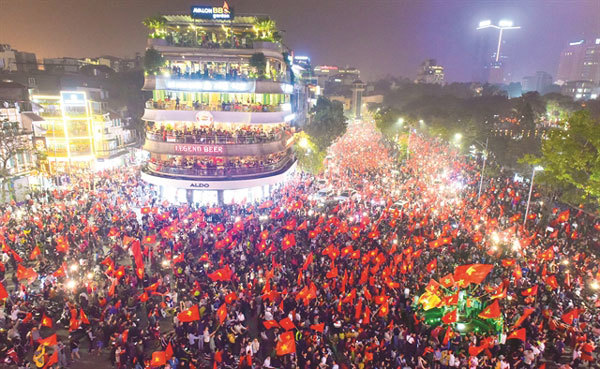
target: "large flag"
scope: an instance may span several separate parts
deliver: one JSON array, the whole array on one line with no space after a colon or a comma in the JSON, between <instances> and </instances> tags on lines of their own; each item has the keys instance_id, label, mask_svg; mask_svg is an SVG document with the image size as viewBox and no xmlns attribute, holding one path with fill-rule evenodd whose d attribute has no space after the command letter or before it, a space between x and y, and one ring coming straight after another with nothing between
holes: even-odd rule
<instances>
[{"instance_id":1,"label":"large flag","mask_svg":"<svg viewBox=\"0 0 600 369\"><path fill-rule=\"evenodd\" d=\"M208 276L211 280L216 281L230 281L232 277L233 273L229 266L226 266L226 267L219 269L212 273L208 274Z\"/></svg>"},{"instance_id":2,"label":"large flag","mask_svg":"<svg viewBox=\"0 0 600 369\"><path fill-rule=\"evenodd\" d=\"M40 345L45 346L53 346L57 344L57 335L55 334L52 335L44 339L39 339L38 342Z\"/></svg>"},{"instance_id":3,"label":"large flag","mask_svg":"<svg viewBox=\"0 0 600 369\"><path fill-rule=\"evenodd\" d=\"M517 329L525 320L528 316L532 314L535 310L534 308L525 308L525 309L522 316L519 318L513 327L513 329Z\"/></svg>"},{"instance_id":4,"label":"large flag","mask_svg":"<svg viewBox=\"0 0 600 369\"><path fill-rule=\"evenodd\" d=\"M280 327L276 320L266 320L268 321L263 321L263 324L267 330L274 328Z\"/></svg>"},{"instance_id":5,"label":"large flag","mask_svg":"<svg viewBox=\"0 0 600 369\"><path fill-rule=\"evenodd\" d=\"M455 281L459 281L464 280L467 286L470 283L479 284L485 279L492 269L494 265L488 264L468 264L459 266L455 269L454 276Z\"/></svg>"},{"instance_id":6,"label":"large flag","mask_svg":"<svg viewBox=\"0 0 600 369\"><path fill-rule=\"evenodd\" d=\"M47 369L51 367L53 365L58 363L58 352L56 349L51 356L48 358L48 360L43 367L43 369Z\"/></svg>"},{"instance_id":7,"label":"large flag","mask_svg":"<svg viewBox=\"0 0 600 369\"><path fill-rule=\"evenodd\" d=\"M23 266L20 264L18 264L17 271L16 275L18 280L20 280L27 279L30 283L38 277L38 274L32 269L34 268L27 268Z\"/></svg>"},{"instance_id":8,"label":"large flag","mask_svg":"<svg viewBox=\"0 0 600 369\"><path fill-rule=\"evenodd\" d=\"M526 329L524 328L522 328L512 332L507 338L507 340L510 339L518 339L524 342L525 342L526 338Z\"/></svg>"},{"instance_id":9,"label":"large flag","mask_svg":"<svg viewBox=\"0 0 600 369\"><path fill-rule=\"evenodd\" d=\"M494 300L494 302L486 307L478 316L483 319L495 319L500 317L501 313L499 304L498 300Z\"/></svg>"},{"instance_id":10,"label":"large flag","mask_svg":"<svg viewBox=\"0 0 600 369\"><path fill-rule=\"evenodd\" d=\"M218 308L217 313L217 317L219 321L219 324L223 324L227 316L227 310L226 303L224 303Z\"/></svg>"},{"instance_id":11,"label":"large flag","mask_svg":"<svg viewBox=\"0 0 600 369\"><path fill-rule=\"evenodd\" d=\"M288 331L296 328L294 324L289 317L286 317L279 322L279 325L286 331Z\"/></svg>"},{"instance_id":12,"label":"large flag","mask_svg":"<svg viewBox=\"0 0 600 369\"><path fill-rule=\"evenodd\" d=\"M538 290L538 285L536 284L535 286L531 287L528 288L522 291L522 295L525 296L537 296Z\"/></svg>"},{"instance_id":13,"label":"large flag","mask_svg":"<svg viewBox=\"0 0 600 369\"><path fill-rule=\"evenodd\" d=\"M178 320L182 322L188 322L195 321L200 319L198 307L197 305L193 305L192 307L179 313L177 316Z\"/></svg>"},{"instance_id":14,"label":"large flag","mask_svg":"<svg viewBox=\"0 0 600 369\"><path fill-rule=\"evenodd\" d=\"M156 351L152 353L151 365L154 367L158 367L163 366L166 364L166 356L165 351Z\"/></svg>"},{"instance_id":15,"label":"large flag","mask_svg":"<svg viewBox=\"0 0 600 369\"><path fill-rule=\"evenodd\" d=\"M575 308L564 314L560 317L564 322L570 325L573 324L573 320L579 318L580 313L585 309Z\"/></svg>"},{"instance_id":16,"label":"large flag","mask_svg":"<svg viewBox=\"0 0 600 369\"><path fill-rule=\"evenodd\" d=\"M320 324L316 324L310 325L310 328L321 333L323 333L324 329L324 323L318 323Z\"/></svg>"},{"instance_id":17,"label":"large flag","mask_svg":"<svg viewBox=\"0 0 600 369\"><path fill-rule=\"evenodd\" d=\"M1 282L0 283L0 300L7 298L9 296L5 288Z\"/></svg>"},{"instance_id":18,"label":"large flag","mask_svg":"<svg viewBox=\"0 0 600 369\"><path fill-rule=\"evenodd\" d=\"M296 352L296 348L294 334L291 330L287 332L283 333L279 336L279 341L276 346L276 352L278 356L294 353Z\"/></svg>"},{"instance_id":19,"label":"large flag","mask_svg":"<svg viewBox=\"0 0 600 369\"><path fill-rule=\"evenodd\" d=\"M457 321L457 309L454 309L446 314L442 317L442 321L443 323L448 325L453 323Z\"/></svg>"}]
</instances>

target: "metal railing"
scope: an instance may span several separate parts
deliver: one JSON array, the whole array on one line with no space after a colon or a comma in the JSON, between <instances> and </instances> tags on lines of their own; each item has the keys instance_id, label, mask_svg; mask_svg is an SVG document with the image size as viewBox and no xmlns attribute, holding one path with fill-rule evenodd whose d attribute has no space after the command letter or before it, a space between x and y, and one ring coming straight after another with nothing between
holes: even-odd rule
<instances>
[{"instance_id":1,"label":"metal railing","mask_svg":"<svg viewBox=\"0 0 600 369\"><path fill-rule=\"evenodd\" d=\"M292 158L287 157L276 163L268 165L263 165L252 167L225 167L203 168L191 168L171 167L149 162L147 164L147 168L151 171L157 173L176 176L205 177L221 177L244 176L259 174L266 174L278 171L282 169L292 161Z\"/></svg>"},{"instance_id":2,"label":"metal railing","mask_svg":"<svg viewBox=\"0 0 600 369\"><path fill-rule=\"evenodd\" d=\"M145 105L147 109L172 110L195 111L219 111L242 112L282 112L281 105L269 105L247 104L220 104L216 105L200 104L195 104L187 102L180 102L178 105L176 101L172 100L168 102L164 102L148 101Z\"/></svg>"},{"instance_id":3,"label":"metal railing","mask_svg":"<svg viewBox=\"0 0 600 369\"><path fill-rule=\"evenodd\" d=\"M171 143L209 144L260 144L280 141L283 137L283 133L279 133L274 135L267 135L263 136L257 135L232 136L206 135L194 135L172 134L163 135L159 133L146 132L146 138L151 141Z\"/></svg>"}]
</instances>

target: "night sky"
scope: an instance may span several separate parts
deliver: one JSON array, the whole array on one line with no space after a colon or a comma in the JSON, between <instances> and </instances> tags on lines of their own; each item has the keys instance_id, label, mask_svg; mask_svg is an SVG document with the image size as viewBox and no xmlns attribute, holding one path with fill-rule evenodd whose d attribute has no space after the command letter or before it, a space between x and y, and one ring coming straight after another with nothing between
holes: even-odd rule
<instances>
[{"instance_id":1,"label":"night sky","mask_svg":"<svg viewBox=\"0 0 600 369\"><path fill-rule=\"evenodd\" d=\"M361 70L363 79L374 79L388 74L413 78L417 67L425 58L435 58L446 67L447 81L471 81L480 35L475 29L481 19L511 19L523 29L507 33L505 48L516 80L541 69L555 75L561 49L570 41L600 37L600 0L325 0L230 0L229 4L238 13L254 13L269 14L277 21L279 28L285 30L284 40L297 54L310 56L314 64L354 65ZM222 5L219 0L192 1L186 0L0 0L0 43L8 43L18 50L35 52L39 57L71 56L75 57L109 55L129 57L144 50L146 41L146 28L140 23L145 17L162 13L189 12L190 6L203 4Z\"/></svg>"}]
</instances>

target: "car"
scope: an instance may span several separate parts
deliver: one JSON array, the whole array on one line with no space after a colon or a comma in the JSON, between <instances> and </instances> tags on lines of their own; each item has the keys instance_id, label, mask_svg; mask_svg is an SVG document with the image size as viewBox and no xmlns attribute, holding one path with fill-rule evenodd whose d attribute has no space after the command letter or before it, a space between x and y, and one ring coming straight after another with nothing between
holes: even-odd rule
<instances>
[{"instance_id":1,"label":"car","mask_svg":"<svg viewBox=\"0 0 600 369\"><path fill-rule=\"evenodd\" d=\"M333 196L334 192L331 188L325 188L320 190L313 195L312 194L312 199L318 201L323 202L327 199Z\"/></svg>"},{"instance_id":2,"label":"car","mask_svg":"<svg viewBox=\"0 0 600 369\"><path fill-rule=\"evenodd\" d=\"M339 192L337 196L334 197L335 200L342 202L346 201L350 199L355 199L358 192L352 189L344 189Z\"/></svg>"}]
</instances>

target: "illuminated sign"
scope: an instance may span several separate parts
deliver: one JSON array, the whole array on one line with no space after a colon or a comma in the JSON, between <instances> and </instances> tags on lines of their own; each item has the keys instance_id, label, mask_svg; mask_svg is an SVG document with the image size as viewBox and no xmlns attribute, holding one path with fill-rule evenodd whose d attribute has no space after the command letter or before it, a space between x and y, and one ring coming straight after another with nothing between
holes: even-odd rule
<instances>
[{"instance_id":1,"label":"illuminated sign","mask_svg":"<svg viewBox=\"0 0 600 369\"><path fill-rule=\"evenodd\" d=\"M82 91L61 91L61 97L62 103L66 104L75 105L86 105L86 93Z\"/></svg>"},{"instance_id":2,"label":"illuminated sign","mask_svg":"<svg viewBox=\"0 0 600 369\"><path fill-rule=\"evenodd\" d=\"M174 151L178 153L193 154L224 154L224 147L219 145L206 145L184 144L176 144L174 147Z\"/></svg>"},{"instance_id":3,"label":"illuminated sign","mask_svg":"<svg viewBox=\"0 0 600 369\"><path fill-rule=\"evenodd\" d=\"M193 81L171 80L166 80L166 89L186 90L201 91L221 91L226 92L230 91L245 92L251 92L253 87L252 82L241 82L219 81Z\"/></svg>"},{"instance_id":4,"label":"illuminated sign","mask_svg":"<svg viewBox=\"0 0 600 369\"><path fill-rule=\"evenodd\" d=\"M191 183L189 186L192 188L209 188L210 186L210 184L208 183Z\"/></svg>"},{"instance_id":5,"label":"illuminated sign","mask_svg":"<svg viewBox=\"0 0 600 369\"><path fill-rule=\"evenodd\" d=\"M195 19L223 20L232 20L234 17L232 8L230 9L226 1L223 6L219 7L209 6L191 6L191 17Z\"/></svg>"},{"instance_id":6,"label":"illuminated sign","mask_svg":"<svg viewBox=\"0 0 600 369\"><path fill-rule=\"evenodd\" d=\"M580 45L584 43L586 41L582 40L578 40L580 41L572 42L568 45L573 46Z\"/></svg>"}]
</instances>

